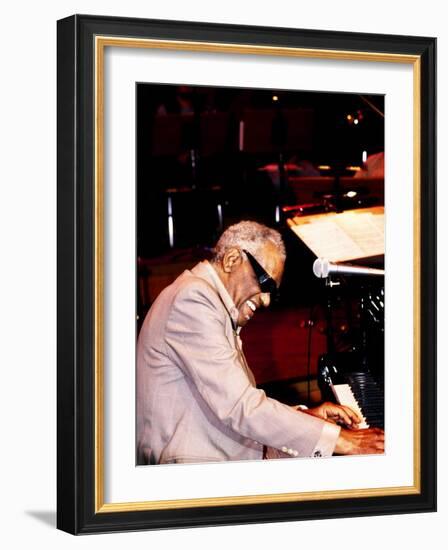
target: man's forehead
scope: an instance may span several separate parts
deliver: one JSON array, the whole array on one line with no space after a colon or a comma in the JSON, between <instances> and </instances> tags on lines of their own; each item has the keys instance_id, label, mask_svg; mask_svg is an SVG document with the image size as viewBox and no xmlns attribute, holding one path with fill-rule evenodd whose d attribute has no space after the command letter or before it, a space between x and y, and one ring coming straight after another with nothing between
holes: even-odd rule
<instances>
[{"instance_id":1,"label":"man's forehead","mask_svg":"<svg viewBox=\"0 0 448 550\"><path fill-rule=\"evenodd\" d=\"M261 253L265 258L270 260L273 261L283 262L282 256L276 245L270 241L266 241L262 247L261 249Z\"/></svg>"},{"instance_id":2,"label":"man's forehead","mask_svg":"<svg viewBox=\"0 0 448 550\"><path fill-rule=\"evenodd\" d=\"M276 278L280 278L283 272L284 262L283 256L276 246L272 242L268 241L263 247L261 253L263 260L263 265L265 269L272 277Z\"/></svg>"}]
</instances>

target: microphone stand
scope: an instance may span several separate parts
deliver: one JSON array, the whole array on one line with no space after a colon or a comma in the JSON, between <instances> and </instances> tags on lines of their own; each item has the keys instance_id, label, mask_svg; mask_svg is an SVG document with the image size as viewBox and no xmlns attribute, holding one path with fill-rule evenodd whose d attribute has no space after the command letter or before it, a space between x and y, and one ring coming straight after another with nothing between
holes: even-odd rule
<instances>
[{"instance_id":1,"label":"microphone stand","mask_svg":"<svg viewBox=\"0 0 448 550\"><path fill-rule=\"evenodd\" d=\"M327 353L332 355L335 351L334 334L333 326L332 305L332 288L335 286L339 286L341 282L333 282L330 275L325 279L326 297L326 303L325 307L327 328L326 327L327 347Z\"/></svg>"}]
</instances>

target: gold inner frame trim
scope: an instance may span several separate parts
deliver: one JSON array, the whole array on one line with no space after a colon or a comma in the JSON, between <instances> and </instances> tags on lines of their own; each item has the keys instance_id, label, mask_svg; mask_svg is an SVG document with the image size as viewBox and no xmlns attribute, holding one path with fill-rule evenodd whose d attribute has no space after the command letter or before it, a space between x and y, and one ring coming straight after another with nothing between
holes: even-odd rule
<instances>
[{"instance_id":1,"label":"gold inner frame trim","mask_svg":"<svg viewBox=\"0 0 448 550\"><path fill-rule=\"evenodd\" d=\"M421 151L421 61L420 56L370 52L280 47L188 41L127 38L108 36L96 36L94 45L95 59L95 251L95 343L94 347L95 389L95 424L94 428L95 446L95 494L94 501L95 513L104 513L252 504L301 501L307 501L420 494L421 489L421 473L420 372L421 368L420 343L420 279L421 257L420 241ZM414 422L414 484L410 486L272 494L118 503L104 503L104 496L104 51L106 47L138 48L217 53L225 53L295 57L319 59L413 64L413 101L414 129L413 144L413 196L414 204L413 215L414 227L413 240L414 262L413 268L414 362L413 380Z\"/></svg>"}]
</instances>

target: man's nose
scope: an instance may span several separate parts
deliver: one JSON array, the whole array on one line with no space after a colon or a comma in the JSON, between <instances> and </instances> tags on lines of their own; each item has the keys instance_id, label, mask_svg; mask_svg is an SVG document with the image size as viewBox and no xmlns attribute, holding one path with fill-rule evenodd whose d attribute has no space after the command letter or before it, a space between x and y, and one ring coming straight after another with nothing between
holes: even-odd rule
<instances>
[{"instance_id":1,"label":"man's nose","mask_svg":"<svg viewBox=\"0 0 448 550\"><path fill-rule=\"evenodd\" d=\"M269 306L271 301L271 297L269 293L262 293L261 296L261 302L264 308Z\"/></svg>"}]
</instances>

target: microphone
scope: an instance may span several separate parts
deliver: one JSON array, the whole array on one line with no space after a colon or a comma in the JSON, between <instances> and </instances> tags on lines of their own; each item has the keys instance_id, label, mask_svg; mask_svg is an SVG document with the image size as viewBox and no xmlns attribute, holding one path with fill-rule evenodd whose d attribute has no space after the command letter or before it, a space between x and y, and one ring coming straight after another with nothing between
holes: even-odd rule
<instances>
[{"instance_id":1,"label":"microphone","mask_svg":"<svg viewBox=\"0 0 448 550\"><path fill-rule=\"evenodd\" d=\"M331 263L327 258L317 258L313 264L313 272L316 277L321 278L327 278L330 274L352 275L384 276L385 271L381 269L372 268L360 266L355 266Z\"/></svg>"}]
</instances>

